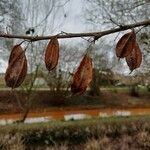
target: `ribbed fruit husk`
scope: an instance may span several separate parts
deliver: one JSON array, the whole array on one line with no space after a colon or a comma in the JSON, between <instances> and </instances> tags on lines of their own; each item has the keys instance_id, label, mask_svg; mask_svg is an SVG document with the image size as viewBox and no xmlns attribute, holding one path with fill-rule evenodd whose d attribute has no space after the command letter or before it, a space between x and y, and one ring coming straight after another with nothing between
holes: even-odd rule
<instances>
[{"instance_id":1,"label":"ribbed fruit husk","mask_svg":"<svg viewBox=\"0 0 150 150\"><path fill-rule=\"evenodd\" d=\"M26 76L27 72L27 61L25 53L20 45L15 45L12 50L9 58L7 70L6 68L5 79L5 81L7 86L12 88L16 88L20 86L24 80Z\"/></svg>"},{"instance_id":2,"label":"ribbed fruit husk","mask_svg":"<svg viewBox=\"0 0 150 150\"><path fill-rule=\"evenodd\" d=\"M136 42L135 46L131 54L129 54L126 58L127 65L128 65L131 72L135 69L140 67L142 60L142 55L141 51L137 42Z\"/></svg>"},{"instance_id":3,"label":"ribbed fruit husk","mask_svg":"<svg viewBox=\"0 0 150 150\"><path fill-rule=\"evenodd\" d=\"M71 87L71 90L73 94L75 94L80 93L80 94L84 92L90 83L92 79L92 60L90 56L88 55L90 54L85 54L85 55L79 65L79 66L76 71L74 75L73 76Z\"/></svg>"},{"instance_id":4,"label":"ribbed fruit husk","mask_svg":"<svg viewBox=\"0 0 150 150\"><path fill-rule=\"evenodd\" d=\"M58 64L59 54L59 43L57 37L55 37L51 39L45 51L45 63L46 67L48 70L49 71L54 70L52 69L56 68L57 64Z\"/></svg>"},{"instance_id":5,"label":"ribbed fruit husk","mask_svg":"<svg viewBox=\"0 0 150 150\"><path fill-rule=\"evenodd\" d=\"M135 45L136 41L136 35L134 31L134 30L130 32L123 35L118 42L116 46L116 56L119 58L124 58L128 56L132 51Z\"/></svg>"}]
</instances>

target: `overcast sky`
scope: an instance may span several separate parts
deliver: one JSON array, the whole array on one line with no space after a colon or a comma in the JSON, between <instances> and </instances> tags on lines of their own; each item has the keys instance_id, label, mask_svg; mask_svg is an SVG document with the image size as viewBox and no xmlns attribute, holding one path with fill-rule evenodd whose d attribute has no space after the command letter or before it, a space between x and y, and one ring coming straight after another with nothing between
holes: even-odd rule
<instances>
[{"instance_id":1,"label":"overcast sky","mask_svg":"<svg viewBox=\"0 0 150 150\"><path fill-rule=\"evenodd\" d=\"M60 10L56 16L54 15L56 13L54 10L53 14L50 14L46 21L47 21L47 26L45 27L44 25L46 22L43 22L41 26L36 27L35 30L36 31L35 35L42 35L42 32L39 31L45 30L45 32L43 32L43 35L47 35L56 34L60 33L62 31L70 33L69 32L75 33L73 32L85 32L92 31L89 29L89 25L86 24L85 14L84 9L86 6L85 0L71 0L69 1L63 6L65 7L61 7ZM19 0L22 2L22 13L23 11L25 17L24 20L26 25L24 31L21 32L25 35L25 31L29 29L27 28L34 27L47 15L47 12L50 8L51 5L46 5L46 7L44 5L41 0L33 0L23 1ZM5 72L5 71L7 67L7 62L6 62L1 59L0 60L0 72ZM81 40L81 38L77 38L75 39L66 39L60 40L61 43L61 41L65 42L64 41L68 42L67 44L72 44L77 41ZM113 42L110 43L110 38L113 39L112 37L116 35L114 34L107 36L107 40L105 40L105 43L110 45ZM55 27L55 23L54 25L52 22L54 19L57 26L57 23L61 25L60 26L56 27L56 31L55 29L53 33L51 30L52 27ZM104 29L102 25L96 29L95 27L91 28L93 32L94 31L100 30L104 30ZM110 49L114 52L114 48ZM113 41L114 45L115 43L117 41ZM65 0L60 1L63 3ZM28 4L30 3L34 4L32 5ZM47 10L45 9L43 9L46 8L47 6ZM122 35L120 33L120 35L118 37ZM70 42L71 40L74 42ZM86 46L88 45L83 44ZM100 40L102 39L98 40L101 42ZM57 2L59 1L54 1ZM55 16L54 18L52 17ZM36 5L37 3L37 7Z\"/></svg>"},{"instance_id":2,"label":"overcast sky","mask_svg":"<svg viewBox=\"0 0 150 150\"><path fill-rule=\"evenodd\" d=\"M85 20L84 17L84 13L82 9L83 5L82 1L84 0L70 0L62 9L60 13L59 17L57 17L56 22L58 21L59 22L60 17L64 17L63 24L56 29L55 32L56 33L58 33L62 31L67 32L84 32L86 28ZM0 60L0 72L5 72L7 66L7 62L6 62L1 59ZM29 27L31 26L32 28L32 24L30 21L29 26ZM24 4L27 2L28 1L22 1L23 3ZM24 5L23 8L23 9L27 6ZM40 20L42 19L39 16ZM50 17L47 19L50 20ZM46 33L44 34L48 34L50 33ZM25 11L25 10L21 10L24 11ZM25 14L26 15L27 15L27 13ZM65 18L64 16L65 14ZM29 16L27 16L25 16L27 17ZM25 32L24 30L23 32Z\"/></svg>"},{"instance_id":3,"label":"overcast sky","mask_svg":"<svg viewBox=\"0 0 150 150\"><path fill-rule=\"evenodd\" d=\"M82 8L83 6L82 0L71 0L71 2L70 2L65 6L64 11L65 11L67 16L66 17L63 27L62 31L63 30L67 32L78 32L85 31L86 27L84 16L84 13Z\"/></svg>"}]
</instances>

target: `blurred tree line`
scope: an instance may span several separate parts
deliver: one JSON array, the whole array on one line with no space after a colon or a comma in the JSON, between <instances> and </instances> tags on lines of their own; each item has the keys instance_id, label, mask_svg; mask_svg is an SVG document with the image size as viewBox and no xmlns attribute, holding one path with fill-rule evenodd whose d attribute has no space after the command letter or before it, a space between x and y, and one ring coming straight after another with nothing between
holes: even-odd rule
<instances>
[{"instance_id":1,"label":"blurred tree line","mask_svg":"<svg viewBox=\"0 0 150 150\"><path fill-rule=\"evenodd\" d=\"M29 0L25 1L17 0L0 0L0 32L23 35L27 34L36 36L37 35L56 34L63 23L66 17L64 10L65 5L70 5L71 1L65 0L61 1L61 0L56 1L54 0ZM49 73L47 72L43 62L43 56L44 50L48 41L40 41L33 43L26 47L26 42L23 43L24 48L27 48L26 52L28 60L28 73L30 74L26 80L22 88L26 91L27 95L27 99L28 103L23 107L28 111L22 110L26 112L29 111L33 95L32 91L35 87L34 88L34 83L37 77L42 77L46 81L47 85L51 91L56 91L56 93L64 89L68 92L71 77L82 57L85 49L89 44L87 41L82 39L81 41L75 44L62 43L60 49L60 58L58 66L53 72ZM150 13L149 9L150 5L150 0L122 0L124 1L112 0L108 1L102 0L84 0L85 6L83 9L83 19L88 30L92 31L99 30L104 30L110 28L115 28L119 26L144 20L149 19ZM117 81L114 78L114 72L122 73L125 69L125 64L123 60L118 64L114 51L117 40L121 37L122 33L117 33L99 39L93 47L93 51L92 55L94 68L93 69L93 80L90 86L89 94L95 96L100 96L100 86L107 85L115 85ZM145 78L145 75L150 75L150 68L149 70L150 62L150 30L148 27L144 27L137 35L138 41L143 54L143 58L142 67L135 72L136 75L140 74L141 78ZM13 45L20 42L20 40L12 39L2 39L0 42L0 47L2 50L0 52L3 60L7 61L11 49ZM138 83L131 82L131 89L135 92L137 92L137 87ZM148 89L150 89L150 80L147 84Z\"/></svg>"}]
</instances>

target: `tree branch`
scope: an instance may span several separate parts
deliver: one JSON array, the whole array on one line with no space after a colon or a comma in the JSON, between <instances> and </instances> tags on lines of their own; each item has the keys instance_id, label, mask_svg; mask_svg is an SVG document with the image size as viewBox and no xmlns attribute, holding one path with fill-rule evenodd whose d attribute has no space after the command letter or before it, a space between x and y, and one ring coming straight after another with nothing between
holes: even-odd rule
<instances>
[{"instance_id":1,"label":"tree branch","mask_svg":"<svg viewBox=\"0 0 150 150\"><path fill-rule=\"evenodd\" d=\"M124 25L114 29L111 29L99 32L95 32L79 33L75 33L59 34L58 33L57 38L68 38L85 37L94 37L96 40L102 37L103 36L107 35L121 31L128 30L126 29L130 29L142 26L146 26L150 25L150 20L144 20L146 21L139 22L132 24ZM34 42L32 41L46 40L50 39L55 36L57 35L43 36L32 36L18 35L14 35L10 34L0 33L0 37L7 38L14 38L28 40Z\"/></svg>"}]
</instances>

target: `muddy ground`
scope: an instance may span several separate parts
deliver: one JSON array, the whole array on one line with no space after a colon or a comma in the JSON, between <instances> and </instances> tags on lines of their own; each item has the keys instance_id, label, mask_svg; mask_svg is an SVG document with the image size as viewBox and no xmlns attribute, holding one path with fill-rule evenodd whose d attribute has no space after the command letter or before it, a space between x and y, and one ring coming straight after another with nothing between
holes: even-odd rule
<instances>
[{"instance_id":1,"label":"muddy ground","mask_svg":"<svg viewBox=\"0 0 150 150\"><path fill-rule=\"evenodd\" d=\"M138 97L131 96L128 92L105 91L102 92L101 96L95 97L97 96L89 96L85 94L84 95L72 96L67 96L70 95L63 92L57 93L59 92L51 92L47 90L37 91L33 91L29 97L29 99L28 100L28 95L24 92L20 91L2 90L4 91L0 91L0 114L11 113L16 113L20 112L30 104L31 108L31 111L37 111L41 110L41 111L49 109L53 110L57 110L62 109L69 110L82 108L86 109L97 108L149 108L150 106L150 93L140 93Z\"/></svg>"}]
</instances>

